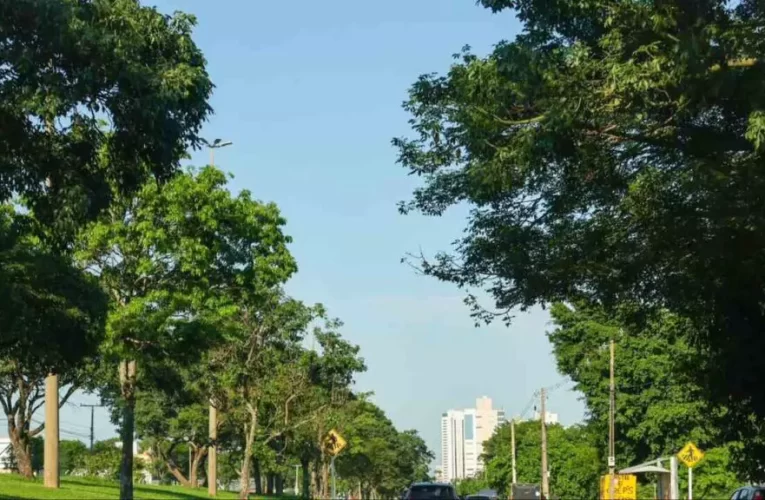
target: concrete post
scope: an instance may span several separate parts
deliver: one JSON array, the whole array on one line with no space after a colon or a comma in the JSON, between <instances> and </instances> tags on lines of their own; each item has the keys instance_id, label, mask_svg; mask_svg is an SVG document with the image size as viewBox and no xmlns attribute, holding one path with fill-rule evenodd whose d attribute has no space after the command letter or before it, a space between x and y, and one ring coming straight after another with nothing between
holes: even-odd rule
<instances>
[{"instance_id":1,"label":"concrete post","mask_svg":"<svg viewBox=\"0 0 765 500\"><path fill-rule=\"evenodd\" d=\"M44 451L44 486L48 488L60 488L59 467L59 379L58 375L51 374L46 378L45 385L45 428Z\"/></svg>"}]
</instances>

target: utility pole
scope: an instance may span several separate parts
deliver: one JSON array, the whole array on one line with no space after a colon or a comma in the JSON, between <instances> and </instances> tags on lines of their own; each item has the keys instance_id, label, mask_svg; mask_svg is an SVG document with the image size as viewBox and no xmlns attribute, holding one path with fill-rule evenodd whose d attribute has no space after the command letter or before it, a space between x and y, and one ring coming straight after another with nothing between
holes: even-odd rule
<instances>
[{"instance_id":1,"label":"utility pole","mask_svg":"<svg viewBox=\"0 0 765 500\"><path fill-rule=\"evenodd\" d=\"M610 342L610 358L609 407L609 441L608 464L610 481L609 482L609 500L614 500L615 496L615 471L616 467L615 458L615 344L613 338Z\"/></svg>"},{"instance_id":2,"label":"utility pole","mask_svg":"<svg viewBox=\"0 0 765 500\"><path fill-rule=\"evenodd\" d=\"M517 483L516 462L516 454L515 431L515 417L511 421L511 449L512 471L512 485L515 485Z\"/></svg>"},{"instance_id":3,"label":"utility pole","mask_svg":"<svg viewBox=\"0 0 765 500\"><path fill-rule=\"evenodd\" d=\"M549 484L547 456L547 444L546 421L546 388L541 388L541 411L540 415L541 427L541 465L542 479L541 486L542 500L547 500L549 497Z\"/></svg>"},{"instance_id":4,"label":"utility pole","mask_svg":"<svg viewBox=\"0 0 765 500\"><path fill-rule=\"evenodd\" d=\"M90 451L93 452L94 448L94 411L96 407L103 407L103 405L87 404L80 404L80 407L87 407L91 409L90 430Z\"/></svg>"}]
</instances>

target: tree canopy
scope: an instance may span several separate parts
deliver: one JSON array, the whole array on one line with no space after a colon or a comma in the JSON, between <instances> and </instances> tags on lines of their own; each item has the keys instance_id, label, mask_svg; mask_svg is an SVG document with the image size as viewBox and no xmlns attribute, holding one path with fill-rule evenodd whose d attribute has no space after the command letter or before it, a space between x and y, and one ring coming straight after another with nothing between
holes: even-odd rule
<instances>
[{"instance_id":1,"label":"tree canopy","mask_svg":"<svg viewBox=\"0 0 765 500\"><path fill-rule=\"evenodd\" d=\"M137 393L144 382L151 388L163 387L162 382L173 381L173 366L197 361L217 343L226 340L225 333L238 309L237 296L258 296L285 281L295 270L295 263L286 247L290 238L282 233L284 222L275 205L258 203L246 190L234 197L226 188L227 176L212 166L178 175L165 184L147 183L135 195L121 196L82 233L77 245L77 256L82 265L97 276L112 300L107 320L105 341L102 348L105 359L119 365L118 381L112 384L112 405L121 411L124 459L122 476L124 496L131 496L131 473L134 407Z\"/></svg>"},{"instance_id":2,"label":"tree canopy","mask_svg":"<svg viewBox=\"0 0 765 500\"><path fill-rule=\"evenodd\" d=\"M609 398L608 374L609 370L608 341L615 340L616 366L616 449L618 464L626 466L677 453L689 440L708 452L705 459L694 471L694 481L704 489L709 497L724 496L738 483L762 478L762 465L765 459L760 431L761 420L752 416L746 422L732 417L729 409L704 398L703 382L694 374L704 370L708 360L704 351L691 343L694 336L691 322L665 311L659 311L639 321L634 320L634 307L623 305L614 313L606 313L603 307L583 302L572 304L554 304L551 310L554 328L549 334L559 371L572 379L575 389L582 393L587 413L587 426L593 430L601 464L606 457Z\"/></svg>"},{"instance_id":3,"label":"tree canopy","mask_svg":"<svg viewBox=\"0 0 765 500\"><path fill-rule=\"evenodd\" d=\"M0 204L0 332L0 406L6 418L7 433L13 446L16 468L28 478L33 475L33 439L43 431L44 423L32 424L33 415L44 403L44 380L50 374L55 372L66 391L59 400L63 405L76 389L92 383L92 375L87 366L97 357L100 344L104 338L107 298L94 277L85 275L76 267L69 256L57 253L46 242L43 229L35 218L20 213L10 204Z\"/></svg>"},{"instance_id":4,"label":"tree canopy","mask_svg":"<svg viewBox=\"0 0 765 500\"><path fill-rule=\"evenodd\" d=\"M198 131L211 110L207 102L213 87L205 68L205 59L190 36L196 18L181 12L169 17L134 0L19 0L0 4L0 60L2 64L0 122L0 202L21 194L48 223L67 214L93 215L109 203L115 185L122 191L134 190L151 174L164 180L174 173L187 148L199 145Z\"/></svg>"},{"instance_id":5,"label":"tree canopy","mask_svg":"<svg viewBox=\"0 0 765 500\"><path fill-rule=\"evenodd\" d=\"M412 87L405 108L412 114L413 138L395 139L401 165L424 182L400 208L437 216L458 203L472 206L465 234L449 252L422 262L425 273L466 288L486 288L495 299L496 313L476 305L475 314L482 319L509 315L512 308L584 298L610 307L627 301L647 308L664 308L693 322L695 335L707 348L711 358L705 378L708 394L745 418L752 412L765 414L762 371L754 369L765 346L765 212L763 202L765 151L765 42L761 34L765 21L765 4L757 0L650 1L484 0L480 3L495 11L513 8L525 30L512 41L501 41L490 54L482 58L464 49L446 75L423 75Z\"/></svg>"},{"instance_id":6,"label":"tree canopy","mask_svg":"<svg viewBox=\"0 0 765 500\"><path fill-rule=\"evenodd\" d=\"M548 448L548 469L550 473L550 491L553 496L559 498L596 498L598 494L599 477L602 472L594 434L587 427L575 426L564 428L557 424L547 426ZM503 494L509 494L512 471L510 424L503 424L484 445L485 479L491 487ZM539 420L516 423L516 469L519 483L538 484L540 480L541 448L541 428Z\"/></svg>"}]
</instances>

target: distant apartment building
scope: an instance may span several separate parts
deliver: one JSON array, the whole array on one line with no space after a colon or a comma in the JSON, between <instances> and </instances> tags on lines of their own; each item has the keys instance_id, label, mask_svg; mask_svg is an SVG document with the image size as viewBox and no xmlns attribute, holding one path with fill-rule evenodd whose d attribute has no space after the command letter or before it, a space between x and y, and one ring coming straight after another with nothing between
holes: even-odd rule
<instances>
[{"instance_id":1,"label":"distant apartment building","mask_svg":"<svg viewBox=\"0 0 765 500\"><path fill-rule=\"evenodd\" d=\"M441 416L441 477L443 481L452 482L456 480L474 476L484 468L481 458L483 452L483 443L491 437L498 425L505 421L505 412L493 408L491 399L487 397L477 398L475 408L459 410L449 410Z\"/></svg>"}]
</instances>

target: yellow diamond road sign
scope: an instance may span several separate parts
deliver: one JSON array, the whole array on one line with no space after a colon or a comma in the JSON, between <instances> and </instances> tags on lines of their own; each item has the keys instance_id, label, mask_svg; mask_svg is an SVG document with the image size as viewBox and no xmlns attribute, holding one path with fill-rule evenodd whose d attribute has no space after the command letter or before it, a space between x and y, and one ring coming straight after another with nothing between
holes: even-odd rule
<instances>
[{"instance_id":1,"label":"yellow diamond road sign","mask_svg":"<svg viewBox=\"0 0 765 500\"><path fill-rule=\"evenodd\" d=\"M332 455L336 455L346 447L347 443L343 437L334 429L329 432L324 441L325 449Z\"/></svg>"},{"instance_id":2,"label":"yellow diamond road sign","mask_svg":"<svg viewBox=\"0 0 765 500\"><path fill-rule=\"evenodd\" d=\"M679 459L688 467L691 468L695 466L704 457L704 453L699 449L692 442L688 442L677 455Z\"/></svg>"}]
</instances>

